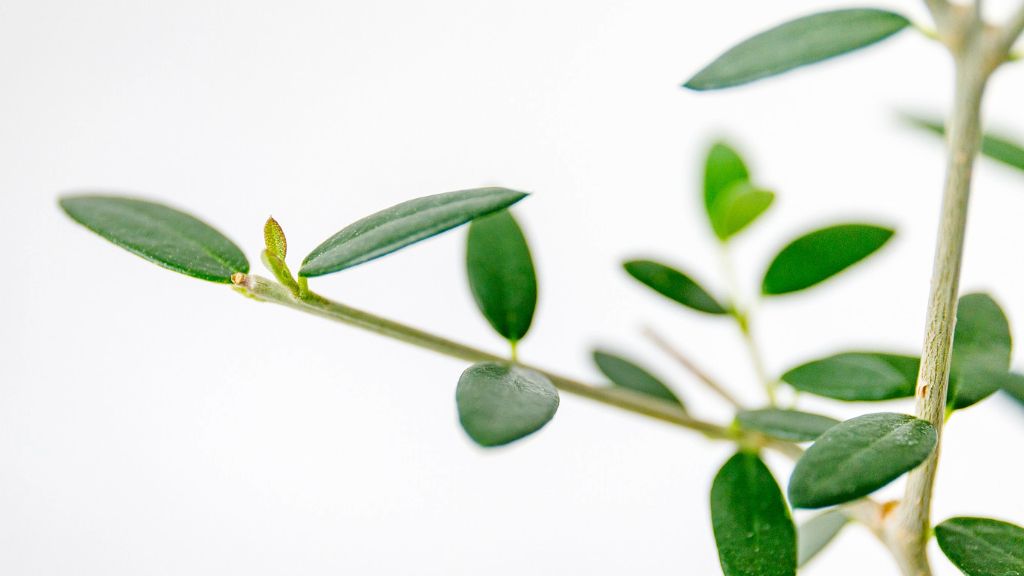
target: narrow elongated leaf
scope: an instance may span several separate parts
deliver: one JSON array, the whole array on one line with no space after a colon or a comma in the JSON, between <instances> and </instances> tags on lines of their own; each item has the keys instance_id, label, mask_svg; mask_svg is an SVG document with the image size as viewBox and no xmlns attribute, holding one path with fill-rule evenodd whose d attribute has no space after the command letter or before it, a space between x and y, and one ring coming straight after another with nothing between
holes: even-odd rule
<instances>
[{"instance_id":1,"label":"narrow elongated leaf","mask_svg":"<svg viewBox=\"0 0 1024 576\"><path fill-rule=\"evenodd\" d=\"M632 277L666 297L695 310L711 314L721 315L727 313L727 309L694 280L682 272L666 265L650 260L633 260L624 263L624 268Z\"/></svg>"},{"instance_id":2,"label":"narrow elongated leaf","mask_svg":"<svg viewBox=\"0 0 1024 576\"><path fill-rule=\"evenodd\" d=\"M593 360L599 369L613 384L678 404L683 407L683 403L673 391L658 378L645 369L622 357L605 351L595 350L593 354Z\"/></svg>"},{"instance_id":3,"label":"narrow elongated leaf","mask_svg":"<svg viewBox=\"0 0 1024 576\"><path fill-rule=\"evenodd\" d=\"M742 428L759 432L775 438L797 442L813 441L830 428L836 425L839 421L825 416L792 410L770 408L757 410L742 411L737 414L737 420Z\"/></svg>"},{"instance_id":4,"label":"narrow elongated leaf","mask_svg":"<svg viewBox=\"0 0 1024 576\"><path fill-rule=\"evenodd\" d=\"M840 509L831 509L817 515L800 525L798 529L798 563L801 567L805 565L827 546L849 522L849 518Z\"/></svg>"},{"instance_id":5,"label":"narrow elongated leaf","mask_svg":"<svg viewBox=\"0 0 1024 576\"><path fill-rule=\"evenodd\" d=\"M788 493L792 506L802 508L819 508L843 503L866 495L884 486L923 462L933 450L938 439L935 430L928 422L904 414L888 413L876 413L850 419L829 429L809 448L797 463L790 478Z\"/></svg>"},{"instance_id":6,"label":"narrow elongated leaf","mask_svg":"<svg viewBox=\"0 0 1024 576\"><path fill-rule=\"evenodd\" d=\"M959 299L954 337L950 378L949 404L955 409L966 408L987 397L999 389L1009 369L1011 357L1011 336L1008 320L999 305L987 294L976 293L963 296Z\"/></svg>"},{"instance_id":7,"label":"narrow elongated leaf","mask_svg":"<svg viewBox=\"0 0 1024 576\"><path fill-rule=\"evenodd\" d=\"M972 517L957 517L945 521L935 527L935 535L941 550L953 564L968 576L1024 575L1024 528L1005 522L993 519Z\"/></svg>"},{"instance_id":8,"label":"narrow elongated leaf","mask_svg":"<svg viewBox=\"0 0 1024 576\"><path fill-rule=\"evenodd\" d=\"M747 183L750 177L748 168L738 152L728 145L722 142L717 142L712 145L708 152L705 164L704 185L704 201L706 210L713 223L712 208L721 194L736 184Z\"/></svg>"},{"instance_id":9,"label":"narrow elongated leaf","mask_svg":"<svg viewBox=\"0 0 1024 576\"><path fill-rule=\"evenodd\" d=\"M1024 147L1016 143L1010 138L992 133L987 133L982 135L981 154L1002 163L1020 170L1024 170ZM910 115L906 115L907 119L911 124L924 129L940 136L945 136L945 128L941 121Z\"/></svg>"},{"instance_id":10,"label":"narrow elongated leaf","mask_svg":"<svg viewBox=\"0 0 1024 576\"><path fill-rule=\"evenodd\" d=\"M762 292L766 295L780 295L802 290L815 285L835 275L877 251L893 236L894 231L888 228L866 224L843 224L823 228L799 237L781 250L767 269L762 284Z\"/></svg>"},{"instance_id":11,"label":"narrow elongated leaf","mask_svg":"<svg viewBox=\"0 0 1024 576\"><path fill-rule=\"evenodd\" d=\"M791 516L780 489L771 473L757 455L741 452L729 459L715 477L711 491L711 509L713 529L724 576L786 576L796 574L796 535Z\"/></svg>"},{"instance_id":12,"label":"narrow elongated leaf","mask_svg":"<svg viewBox=\"0 0 1024 576\"><path fill-rule=\"evenodd\" d=\"M481 446L490 447L504 445L529 435L543 427L556 413L559 403L559 395L553 384L540 373L520 367L492 362L476 363L464 371L457 386L456 399L460 422L470 438Z\"/></svg>"},{"instance_id":13,"label":"narrow elongated leaf","mask_svg":"<svg viewBox=\"0 0 1024 576\"><path fill-rule=\"evenodd\" d=\"M524 337L530 328L537 301L537 284L534 267L527 241L514 218L507 209L475 220L470 225L467 244L466 264L470 287L478 307L491 325L501 335L514 343Z\"/></svg>"},{"instance_id":14,"label":"narrow elongated leaf","mask_svg":"<svg viewBox=\"0 0 1024 576\"><path fill-rule=\"evenodd\" d=\"M916 357L891 354L868 352L846 352L809 362L793 368L782 375L782 380L799 390L834 399L850 401L875 401L914 396L919 362Z\"/></svg>"},{"instance_id":15,"label":"narrow elongated leaf","mask_svg":"<svg viewBox=\"0 0 1024 576\"><path fill-rule=\"evenodd\" d=\"M234 243L209 225L188 214L161 204L127 197L95 195L64 196L58 203L71 218L115 244L160 266L194 277L215 282L230 283L232 274L249 272L249 264L244 254Z\"/></svg>"},{"instance_id":16,"label":"narrow elongated leaf","mask_svg":"<svg viewBox=\"0 0 1024 576\"><path fill-rule=\"evenodd\" d=\"M695 90L709 90L726 88L744 84L847 53L881 41L906 28L910 23L906 18L896 13L875 9L845 9L814 14L791 21L756 35L728 50L686 82L683 86Z\"/></svg>"},{"instance_id":17,"label":"narrow elongated leaf","mask_svg":"<svg viewBox=\"0 0 1024 576\"><path fill-rule=\"evenodd\" d=\"M759 189L747 183L740 183L734 185L718 196L710 211L713 230L720 240L727 240L747 227L772 205L775 195L770 191Z\"/></svg>"},{"instance_id":18,"label":"narrow elongated leaf","mask_svg":"<svg viewBox=\"0 0 1024 576\"><path fill-rule=\"evenodd\" d=\"M305 277L315 277L339 271L380 257L468 222L478 217L503 209L525 198L526 193L504 188L491 187L457 191L419 198L404 202L364 218L346 227L322 243L305 258L299 274Z\"/></svg>"}]
</instances>

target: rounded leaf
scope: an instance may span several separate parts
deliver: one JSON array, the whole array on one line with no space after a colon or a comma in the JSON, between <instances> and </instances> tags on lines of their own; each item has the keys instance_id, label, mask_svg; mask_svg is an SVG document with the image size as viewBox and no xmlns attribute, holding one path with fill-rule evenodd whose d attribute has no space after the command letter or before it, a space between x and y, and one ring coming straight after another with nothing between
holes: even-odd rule
<instances>
[{"instance_id":1,"label":"rounded leaf","mask_svg":"<svg viewBox=\"0 0 1024 576\"><path fill-rule=\"evenodd\" d=\"M717 142L710 147L705 162L704 185L704 201L706 210L713 223L712 208L721 194L735 185L748 182L750 177L748 168L738 152L728 145L722 142Z\"/></svg>"},{"instance_id":2,"label":"rounded leaf","mask_svg":"<svg viewBox=\"0 0 1024 576\"><path fill-rule=\"evenodd\" d=\"M959 299L954 336L950 382L949 404L955 409L966 408L987 397L999 389L1008 372L1011 359L1011 334L1007 317L996 301L988 294L976 293L963 296Z\"/></svg>"},{"instance_id":3,"label":"rounded leaf","mask_svg":"<svg viewBox=\"0 0 1024 576\"><path fill-rule=\"evenodd\" d=\"M593 360L599 369L613 384L668 401L683 407L683 403L673 391L659 379L643 368L632 362L620 356L605 351L595 350L593 354Z\"/></svg>"},{"instance_id":4,"label":"rounded leaf","mask_svg":"<svg viewBox=\"0 0 1024 576\"><path fill-rule=\"evenodd\" d=\"M941 550L953 564L968 576L1024 575L1024 528L1005 522L993 519L972 517L957 517L945 521L935 527L935 535Z\"/></svg>"},{"instance_id":5,"label":"rounded leaf","mask_svg":"<svg viewBox=\"0 0 1024 576\"><path fill-rule=\"evenodd\" d=\"M711 90L737 86L850 52L881 41L909 26L909 20L896 13L875 9L844 9L810 15L783 24L752 37L728 50L686 82L683 86L695 90Z\"/></svg>"},{"instance_id":6,"label":"rounded leaf","mask_svg":"<svg viewBox=\"0 0 1024 576\"><path fill-rule=\"evenodd\" d=\"M893 229L867 224L841 224L820 229L797 238L780 251L767 269L762 284L762 292L766 295L781 295L805 289L826 280L865 258L882 247L894 234Z\"/></svg>"},{"instance_id":7,"label":"rounded leaf","mask_svg":"<svg viewBox=\"0 0 1024 576\"><path fill-rule=\"evenodd\" d=\"M915 357L892 354L865 352L845 352L805 363L784 373L780 379L797 389L820 396L847 401L875 401L914 396L919 362Z\"/></svg>"},{"instance_id":8,"label":"rounded leaf","mask_svg":"<svg viewBox=\"0 0 1024 576\"><path fill-rule=\"evenodd\" d=\"M695 281L684 273L666 265L650 260L633 260L624 263L624 268L632 277L666 297L692 309L711 314L721 315L727 313L727 309Z\"/></svg>"},{"instance_id":9,"label":"rounded leaf","mask_svg":"<svg viewBox=\"0 0 1024 576\"><path fill-rule=\"evenodd\" d=\"M759 432L775 438L797 442L813 441L830 428L836 425L839 421L825 416L793 410L770 408L765 409L742 411L736 415L737 421L743 429Z\"/></svg>"},{"instance_id":10,"label":"rounded leaf","mask_svg":"<svg viewBox=\"0 0 1024 576\"><path fill-rule=\"evenodd\" d=\"M483 362L472 365L464 371L459 380L456 393L456 399L460 422L467 434L479 445L489 447L504 445L529 435L543 427L556 413L559 403L559 396L556 388L545 376L535 371L516 366L492 362Z\"/></svg>"},{"instance_id":11,"label":"rounded leaf","mask_svg":"<svg viewBox=\"0 0 1024 576\"><path fill-rule=\"evenodd\" d=\"M470 224L467 245L466 261L469 284L478 307L491 325L501 335L514 343L525 336L531 325L537 301L537 284L534 267L527 241L514 218L508 210L503 210L475 220Z\"/></svg>"},{"instance_id":12,"label":"rounded leaf","mask_svg":"<svg viewBox=\"0 0 1024 576\"><path fill-rule=\"evenodd\" d=\"M710 215L713 231L720 240L727 240L747 227L771 206L775 197L774 193L754 187L748 183L737 183L718 196L710 210Z\"/></svg>"},{"instance_id":13,"label":"rounded leaf","mask_svg":"<svg viewBox=\"0 0 1024 576\"><path fill-rule=\"evenodd\" d=\"M819 508L843 503L866 495L884 486L917 466L929 456L937 443L936 431L928 422L904 414L888 413L876 413L850 419L829 429L809 448L797 463L791 476L788 489L789 499L792 505L799 508Z\"/></svg>"},{"instance_id":14,"label":"rounded leaf","mask_svg":"<svg viewBox=\"0 0 1024 576\"><path fill-rule=\"evenodd\" d=\"M71 218L115 244L165 268L204 280L222 283L231 283L231 275L237 273L249 273L249 264L244 254L233 242L212 227L193 216L162 204L127 197L96 195L77 195L60 198L59 205Z\"/></svg>"},{"instance_id":15,"label":"rounded leaf","mask_svg":"<svg viewBox=\"0 0 1024 576\"><path fill-rule=\"evenodd\" d=\"M713 529L721 565L725 576L791 576L795 574L797 565L795 528L779 487L769 470L756 454L741 452L729 459L715 477L711 491L711 510Z\"/></svg>"},{"instance_id":16,"label":"rounded leaf","mask_svg":"<svg viewBox=\"0 0 1024 576\"><path fill-rule=\"evenodd\" d=\"M372 260L466 223L478 217L503 209L525 198L528 194L504 188L491 187L450 192L407 201L364 218L346 227L322 243L306 257L299 272L299 276L314 277L339 271Z\"/></svg>"}]
</instances>

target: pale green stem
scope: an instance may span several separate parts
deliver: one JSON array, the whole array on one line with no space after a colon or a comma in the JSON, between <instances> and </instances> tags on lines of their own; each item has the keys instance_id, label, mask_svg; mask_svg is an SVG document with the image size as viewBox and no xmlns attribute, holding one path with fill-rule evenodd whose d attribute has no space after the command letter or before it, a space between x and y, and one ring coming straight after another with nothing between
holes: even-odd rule
<instances>
[{"instance_id":1,"label":"pale green stem","mask_svg":"<svg viewBox=\"0 0 1024 576\"><path fill-rule=\"evenodd\" d=\"M771 406L775 406L777 402L776 392L777 386L777 381L769 375L758 342L751 326L752 321L750 309L743 304L741 293L736 277L728 245L724 241L720 246L720 262L729 292L729 314L736 322L756 376L764 388Z\"/></svg>"}]
</instances>

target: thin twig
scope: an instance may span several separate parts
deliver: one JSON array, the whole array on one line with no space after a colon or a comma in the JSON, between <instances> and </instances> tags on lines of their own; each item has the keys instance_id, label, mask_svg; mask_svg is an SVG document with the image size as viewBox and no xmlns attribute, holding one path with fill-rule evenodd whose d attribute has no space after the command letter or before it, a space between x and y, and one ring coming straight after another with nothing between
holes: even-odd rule
<instances>
[{"instance_id":1,"label":"thin twig","mask_svg":"<svg viewBox=\"0 0 1024 576\"><path fill-rule=\"evenodd\" d=\"M723 386L709 375L693 361L659 334L651 326L645 326L642 330L642 334L655 345L693 375L702 383L738 410L745 410L743 404Z\"/></svg>"},{"instance_id":2,"label":"thin twig","mask_svg":"<svg viewBox=\"0 0 1024 576\"><path fill-rule=\"evenodd\" d=\"M1012 50L1014 45L1024 32L1024 3L1011 15L1000 32L997 41L997 50L1002 58L1009 59L1012 57Z\"/></svg>"}]
</instances>

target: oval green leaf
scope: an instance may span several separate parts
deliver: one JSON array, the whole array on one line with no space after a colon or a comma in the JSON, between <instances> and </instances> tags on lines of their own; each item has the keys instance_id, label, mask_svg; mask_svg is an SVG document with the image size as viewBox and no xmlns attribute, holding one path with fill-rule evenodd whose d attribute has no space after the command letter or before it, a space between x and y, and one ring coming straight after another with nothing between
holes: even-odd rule
<instances>
[{"instance_id":1,"label":"oval green leaf","mask_svg":"<svg viewBox=\"0 0 1024 576\"><path fill-rule=\"evenodd\" d=\"M796 367L783 374L781 379L796 389L820 396L847 401L875 401L914 396L919 362L915 357L892 354L868 352L845 352L809 362Z\"/></svg>"},{"instance_id":2,"label":"oval green leaf","mask_svg":"<svg viewBox=\"0 0 1024 576\"><path fill-rule=\"evenodd\" d=\"M658 378L645 369L622 357L605 351L595 350L593 354L593 359L597 367L613 384L668 401L683 407L683 403L673 391Z\"/></svg>"},{"instance_id":3,"label":"oval green leaf","mask_svg":"<svg viewBox=\"0 0 1024 576\"><path fill-rule=\"evenodd\" d=\"M896 13L875 9L844 9L814 14L790 21L754 36L730 49L687 81L683 86L698 91L720 89L741 85L860 49L890 37L910 25L909 20Z\"/></svg>"},{"instance_id":4,"label":"oval green leaf","mask_svg":"<svg viewBox=\"0 0 1024 576\"><path fill-rule=\"evenodd\" d=\"M747 183L750 178L749 170L742 158L735 149L722 142L717 142L710 147L705 162L704 185L704 201L706 210L713 223L712 208L720 195L736 184Z\"/></svg>"},{"instance_id":5,"label":"oval green leaf","mask_svg":"<svg viewBox=\"0 0 1024 576\"><path fill-rule=\"evenodd\" d=\"M950 561L965 574L970 576L1019 575L1024 574L1024 528L1005 522L987 518L965 517L957 517L945 521L935 527L936 538L941 549Z\"/></svg>"},{"instance_id":6,"label":"oval green leaf","mask_svg":"<svg viewBox=\"0 0 1024 576\"><path fill-rule=\"evenodd\" d=\"M1024 147L1016 143L1010 138L992 133L986 133L982 135L981 148L981 154L999 162L1020 170L1024 170ZM945 136L945 130L942 122L913 115L906 115L907 121L911 124L943 137Z\"/></svg>"},{"instance_id":7,"label":"oval green leaf","mask_svg":"<svg viewBox=\"0 0 1024 576\"><path fill-rule=\"evenodd\" d=\"M306 257L299 272L299 276L312 277L333 273L372 260L466 223L476 218L508 207L526 197L526 193L504 188L491 187L450 192L407 201L364 218L346 227L321 244Z\"/></svg>"},{"instance_id":8,"label":"oval green leaf","mask_svg":"<svg viewBox=\"0 0 1024 576\"><path fill-rule=\"evenodd\" d=\"M884 486L923 462L931 453L937 442L936 430L927 422L904 414L888 413L876 413L850 419L829 429L809 448L797 463L791 476L788 489L789 499L794 508L819 508L843 503L866 495Z\"/></svg>"},{"instance_id":9,"label":"oval green leaf","mask_svg":"<svg viewBox=\"0 0 1024 576\"><path fill-rule=\"evenodd\" d=\"M780 295L802 290L815 285L839 273L880 249L894 234L893 229L867 224L841 224L820 229L797 238L780 251L767 269L762 284L762 293L766 295Z\"/></svg>"},{"instance_id":10,"label":"oval green leaf","mask_svg":"<svg viewBox=\"0 0 1024 576\"><path fill-rule=\"evenodd\" d=\"M800 525L798 529L798 563L801 567L805 565L827 546L849 522L849 518L840 509L831 509L817 515Z\"/></svg>"},{"instance_id":11,"label":"oval green leaf","mask_svg":"<svg viewBox=\"0 0 1024 576\"><path fill-rule=\"evenodd\" d=\"M145 259L171 270L204 280L230 284L233 273L249 273L249 264L244 254L232 241L207 224L188 214L162 204L125 197L97 195L77 195L60 198L59 205L72 219L115 244Z\"/></svg>"},{"instance_id":12,"label":"oval green leaf","mask_svg":"<svg viewBox=\"0 0 1024 576\"><path fill-rule=\"evenodd\" d=\"M959 299L954 336L950 382L949 404L955 409L966 408L984 399L999 389L1008 373L1011 359L1011 334L1007 317L996 301L988 294L976 293L963 296Z\"/></svg>"},{"instance_id":13,"label":"oval green leaf","mask_svg":"<svg viewBox=\"0 0 1024 576\"><path fill-rule=\"evenodd\" d=\"M556 412L559 404L559 396L556 388L545 376L535 371L516 366L492 362L481 362L473 365L464 371L459 380L456 393L456 400L461 425L472 440L483 447L492 447L504 445L534 433L548 423Z\"/></svg>"},{"instance_id":14,"label":"oval green leaf","mask_svg":"<svg viewBox=\"0 0 1024 576\"><path fill-rule=\"evenodd\" d=\"M526 239L515 219L507 209L475 220L470 224L467 243L466 262L469 284L478 307L493 328L501 335L513 343L525 336L531 325L537 301L537 284L534 266Z\"/></svg>"},{"instance_id":15,"label":"oval green leaf","mask_svg":"<svg viewBox=\"0 0 1024 576\"><path fill-rule=\"evenodd\" d=\"M737 183L718 196L710 210L710 215L713 231L720 240L726 241L747 227L769 208L773 202L775 197L773 192L757 188L747 183Z\"/></svg>"},{"instance_id":16,"label":"oval green leaf","mask_svg":"<svg viewBox=\"0 0 1024 576\"><path fill-rule=\"evenodd\" d=\"M826 416L793 410L768 408L766 409L742 411L736 415L737 421L742 428L747 430L756 431L775 438L797 442L813 441L826 431L840 422Z\"/></svg>"},{"instance_id":17,"label":"oval green leaf","mask_svg":"<svg viewBox=\"0 0 1024 576\"><path fill-rule=\"evenodd\" d=\"M624 268L632 277L666 297L692 309L711 314L721 315L727 313L727 309L694 280L682 272L666 265L650 260L633 260L624 263Z\"/></svg>"},{"instance_id":18,"label":"oval green leaf","mask_svg":"<svg viewBox=\"0 0 1024 576\"><path fill-rule=\"evenodd\" d=\"M711 510L713 529L721 565L725 576L790 576L795 574L797 565L795 528L780 489L771 473L757 455L741 452L729 459L715 477L711 491Z\"/></svg>"}]
</instances>

